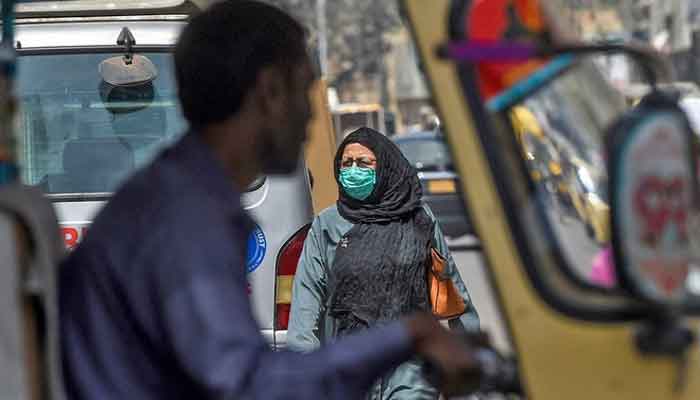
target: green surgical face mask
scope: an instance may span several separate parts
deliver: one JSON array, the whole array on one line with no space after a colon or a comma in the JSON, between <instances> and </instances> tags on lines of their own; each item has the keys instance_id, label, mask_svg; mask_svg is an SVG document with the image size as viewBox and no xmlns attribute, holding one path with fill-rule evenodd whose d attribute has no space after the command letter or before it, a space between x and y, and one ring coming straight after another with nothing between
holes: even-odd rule
<instances>
[{"instance_id":1,"label":"green surgical face mask","mask_svg":"<svg viewBox=\"0 0 700 400\"><path fill-rule=\"evenodd\" d=\"M353 165L352 167L342 168L339 174L339 180L342 187L346 194L355 199L361 201L366 199L373 192L376 182L376 173L374 169L370 168L361 168Z\"/></svg>"}]
</instances>

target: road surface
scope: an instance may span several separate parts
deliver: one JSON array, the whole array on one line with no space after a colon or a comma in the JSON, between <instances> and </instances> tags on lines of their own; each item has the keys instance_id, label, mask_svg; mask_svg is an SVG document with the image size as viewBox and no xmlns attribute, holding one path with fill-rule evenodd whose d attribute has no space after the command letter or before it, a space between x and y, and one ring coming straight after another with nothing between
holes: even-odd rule
<instances>
[{"instance_id":1,"label":"road surface","mask_svg":"<svg viewBox=\"0 0 700 400\"><path fill-rule=\"evenodd\" d=\"M481 327L492 335L492 339L495 346L500 350L506 352L510 352L510 347L504 324L494 296L492 288L486 275L480 252L459 250L459 247L455 247L452 253L454 259L480 316L481 323Z\"/></svg>"}]
</instances>

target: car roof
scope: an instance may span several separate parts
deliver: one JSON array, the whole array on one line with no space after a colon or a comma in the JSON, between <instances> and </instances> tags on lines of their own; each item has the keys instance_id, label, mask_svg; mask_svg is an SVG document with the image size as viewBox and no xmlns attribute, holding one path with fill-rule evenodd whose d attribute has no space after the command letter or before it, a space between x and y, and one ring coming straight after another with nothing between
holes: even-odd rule
<instances>
[{"instance_id":1,"label":"car roof","mask_svg":"<svg viewBox=\"0 0 700 400\"><path fill-rule=\"evenodd\" d=\"M420 132L414 132L401 135L394 137L394 142L399 142L425 140L438 140L443 136L433 131L422 131Z\"/></svg>"}]
</instances>

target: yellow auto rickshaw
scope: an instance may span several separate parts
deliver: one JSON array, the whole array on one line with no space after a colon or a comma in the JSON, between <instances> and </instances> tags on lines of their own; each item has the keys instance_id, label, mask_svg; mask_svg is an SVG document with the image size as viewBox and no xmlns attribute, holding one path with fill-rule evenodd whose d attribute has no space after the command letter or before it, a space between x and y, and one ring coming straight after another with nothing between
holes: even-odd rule
<instances>
[{"instance_id":1,"label":"yellow auto rickshaw","mask_svg":"<svg viewBox=\"0 0 700 400\"><path fill-rule=\"evenodd\" d=\"M536 399L693 399L700 398L700 357L696 335L700 310L700 294L693 288L695 251L691 250L697 234L687 228L698 207L693 192L696 182L694 155L679 150L695 146L684 116L670 99L655 91L633 109L592 64L596 56L622 52L642 67L653 88L660 60L647 50L623 45L593 45L577 42L560 27L563 14L556 1L506 0L402 0L402 8L409 20L459 174L465 203L483 247L484 258L508 329L525 398ZM579 216L563 215L557 200L539 188L537 175L528 173L528 152L521 149L523 126L513 122L512 115L525 116L523 108L539 110L526 116L543 128L533 130L559 145L563 174L577 170L603 189L595 193L599 201L587 196L584 185L571 185ZM603 265L614 275L608 283L592 278L595 265ZM592 225L593 235L586 234L586 225Z\"/></svg>"},{"instance_id":2,"label":"yellow auto rickshaw","mask_svg":"<svg viewBox=\"0 0 700 400\"><path fill-rule=\"evenodd\" d=\"M534 113L523 105L517 105L509 113L509 119L512 124L514 133L521 148L532 179L535 183L543 185L549 190L556 193L567 205L573 205L574 196L570 187L571 182L563 168L559 151L538 121Z\"/></svg>"},{"instance_id":3,"label":"yellow auto rickshaw","mask_svg":"<svg viewBox=\"0 0 700 400\"><path fill-rule=\"evenodd\" d=\"M552 159L548 140L537 120L530 110L523 106L514 107L510 117L514 128L514 132L531 169L530 172L534 181L539 181L550 172L557 175L561 172L558 162Z\"/></svg>"},{"instance_id":4,"label":"yellow auto rickshaw","mask_svg":"<svg viewBox=\"0 0 700 400\"><path fill-rule=\"evenodd\" d=\"M573 158L572 162L574 169L571 174L571 185L574 189L570 191L571 198L578 217L585 225L587 234L594 239L598 244L604 245L610 241L609 217L610 210L607 197L607 183L604 176L598 171L587 163L579 158Z\"/></svg>"}]
</instances>

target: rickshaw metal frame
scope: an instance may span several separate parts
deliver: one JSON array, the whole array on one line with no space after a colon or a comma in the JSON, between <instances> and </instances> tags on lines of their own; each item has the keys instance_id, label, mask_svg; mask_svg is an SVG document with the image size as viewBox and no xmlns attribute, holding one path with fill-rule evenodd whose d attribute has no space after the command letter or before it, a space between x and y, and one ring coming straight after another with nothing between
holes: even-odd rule
<instances>
[{"instance_id":1,"label":"rickshaw metal frame","mask_svg":"<svg viewBox=\"0 0 700 400\"><path fill-rule=\"evenodd\" d=\"M625 54L633 60L644 74L652 89L657 87L659 81L665 82L671 75L672 66L652 50L643 46L622 44L591 44L570 42L556 44L551 47L530 46L521 44L521 48L530 47L538 57L551 59L550 63L488 102L485 108L480 97L474 72L465 62L458 67L458 74L463 92L467 94L472 108L478 110L477 117L494 110L490 106L498 103L498 112L524 100L582 63L586 55ZM550 224L545 222L542 233L548 242L557 244L551 248L553 260L568 281L586 292L586 296L605 293L609 298L616 297L618 302L626 302L632 293L641 302L622 304L611 311L571 304L544 284L542 277L538 277L536 269L526 267L544 298L556 309L566 314L593 321L613 321L643 319L649 316L647 299L638 295L638 289L626 283L624 276L618 277L623 284L610 288L594 285L575 272L565 257L563 249ZM494 169L503 168L506 161L500 154L513 154L514 150L503 152L498 150L507 146L512 149L518 145L512 127L506 127L505 137L499 137L503 130L495 130L499 134L481 136L492 163ZM463 21L454 19L455 15L464 15L464 10L458 8L471 4L472 0L452 0L451 5L449 30L450 42L466 44ZM517 202L508 188L513 184L499 186L499 191L508 205L510 221L519 220L514 212ZM685 315L700 315L700 297L691 296L680 308ZM520 223L512 226L521 251L525 256L528 252L527 233ZM520 181L528 181L528 192L535 193L534 182L528 174L522 173ZM514 157L518 168L514 173L520 173L528 168L522 157ZM543 205L535 208L539 221L547 221ZM489 121L481 124L480 133L489 131ZM444 53L444 45L438 48L438 54ZM501 143L495 143L498 138Z\"/></svg>"},{"instance_id":2,"label":"rickshaw metal frame","mask_svg":"<svg viewBox=\"0 0 700 400\"><path fill-rule=\"evenodd\" d=\"M493 121L489 120L474 86L464 95L458 72L454 65L437 57L435 49L448 40L447 24L450 7L450 0L402 0L403 12L410 22L432 93L440 93L433 99L445 123L447 139L452 151L457 171L464 177L468 171L469 180L461 180L463 196L482 243L489 272L519 360L520 370L528 398L541 399L613 399L661 398L694 399L700 395L700 380L690 379L682 392L673 392L677 369L674 360L662 357L646 358L640 354L634 342L634 333L638 327L636 319L643 316L643 307L633 300L619 299L621 308L602 319L592 314L587 322L577 310L571 314L544 296L543 288L533 279L532 272L548 266L547 273L562 274L555 265L532 265L534 260L523 247L522 239L513 225L519 223L512 202L512 190L524 190L523 178L518 185L505 181L504 173L523 174L513 166L516 155L507 143L497 143L495 137L504 135L503 126L494 134ZM696 344L688 354L687 376L697 376L700 371L700 357ZM564 282L563 288L573 293L578 289L570 282ZM542 254L549 252L543 243L542 248L534 249ZM593 296L594 292L582 291L582 295ZM512 169L508 170L497 169L505 164Z\"/></svg>"}]
</instances>

